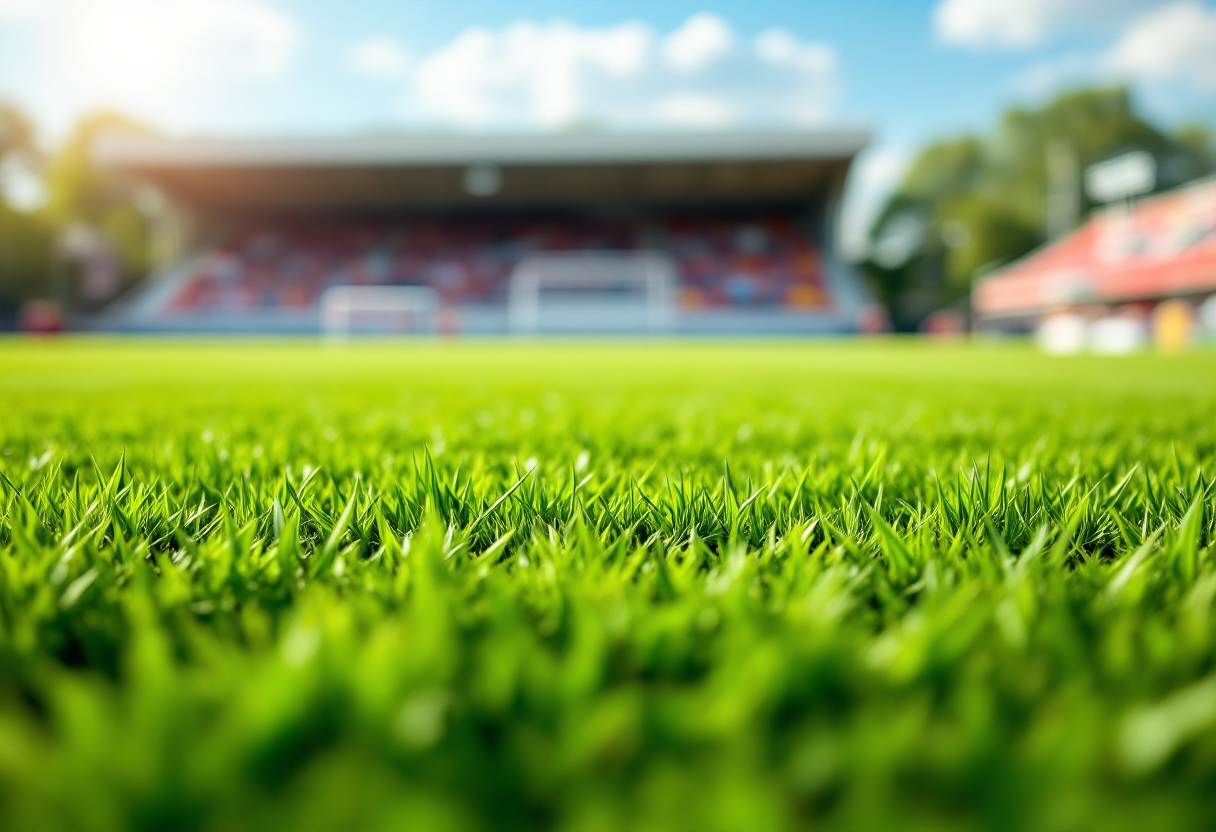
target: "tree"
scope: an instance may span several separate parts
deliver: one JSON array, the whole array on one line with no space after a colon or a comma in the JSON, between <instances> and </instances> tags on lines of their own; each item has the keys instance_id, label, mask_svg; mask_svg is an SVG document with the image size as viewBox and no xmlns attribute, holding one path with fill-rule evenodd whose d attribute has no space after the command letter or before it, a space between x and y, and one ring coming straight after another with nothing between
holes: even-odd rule
<instances>
[{"instance_id":1,"label":"tree","mask_svg":"<svg viewBox=\"0 0 1216 832\"><path fill-rule=\"evenodd\" d=\"M1074 171L1132 149L1150 152L1157 163L1159 188L1171 187L1216 169L1210 134L1195 126L1171 136L1137 114L1127 89L1116 87L1066 93L1039 109L1014 108L1005 114L991 136L966 136L929 145L919 154L871 227L871 256L863 265L882 300L888 304L897 325L908 329L934 309L965 297L976 274L1024 255L1046 240L1049 148L1068 154ZM1079 178L1066 186L1075 190L1078 219L1094 207L1080 191Z\"/></svg>"},{"instance_id":2,"label":"tree","mask_svg":"<svg viewBox=\"0 0 1216 832\"><path fill-rule=\"evenodd\" d=\"M0 192L0 316L7 317L24 301L43 292L48 281L52 233L46 220L41 214L17 210L9 204ZM38 151L33 122L14 105L0 103L0 168L20 156L37 161Z\"/></svg>"},{"instance_id":3,"label":"tree","mask_svg":"<svg viewBox=\"0 0 1216 832\"><path fill-rule=\"evenodd\" d=\"M75 222L83 222L107 234L118 252L125 271L140 272L147 266L146 228L135 202L135 191L131 183L95 165L92 160L91 149L97 137L104 132L149 132L148 128L123 116L112 113L99 113L83 118L51 160L46 175L48 195L47 216L56 227L64 227Z\"/></svg>"},{"instance_id":4,"label":"tree","mask_svg":"<svg viewBox=\"0 0 1216 832\"><path fill-rule=\"evenodd\" d=\"M51 263L50 257L53 237L51 229L41 216L16 211L0 199L0 316L8 318L23 301L48 294Z\"/></svg>"},{"instance_id":5,"label":"tree","mask_svg":"<svg viewBox=\"0 0 1216 832\"><path fill-rule=\"evenodd\" d=\"M124 285L129 285L143 276L149 268L148 221L137 206L135 186L92 163L91 148L98 135L105 131L148 132L147 127L114 113L99 113L82 119L61 147L44 162L40 155L32 121L14 107L0 104L0 163L18 153L33 159L42 171L46 192L46 204L37 211L18 211L0 199L0 309L8 312L31 298L59 296L64 287L52 286L52 272L69 273L71 268L62 262L56 265L54 252L60 233L79 223L103 235L114 251Z\"/></svg>"},{"instance_id":6,"label":"tree","mask_svg":"<svg viewBox=\"0 0 1216 832\"><path fill-rule=\"evenodd\" d=\"M46 175L47 198L46 215L53 228L63 229L75 224L83 224L105 236L113 248L121 273L123 285L130 285L144 276L150 266L148 221L137 207L137 193L132 183L94 164L92 160L92 146L99 135L105 132L150 132L148 128L119 114L102 112L83 118L49 162Z\"/></svg>"}]
</instances>

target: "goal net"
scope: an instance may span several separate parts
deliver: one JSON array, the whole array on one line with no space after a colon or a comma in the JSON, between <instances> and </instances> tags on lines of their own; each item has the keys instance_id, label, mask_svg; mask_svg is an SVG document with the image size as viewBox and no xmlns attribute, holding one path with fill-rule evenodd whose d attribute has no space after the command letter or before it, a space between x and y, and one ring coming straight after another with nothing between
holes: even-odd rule
<instances>
[{"instance_id":1,"label":"goal net","mask_svg":"<svg viewBox=\"0 0 1216 832\"><path fill-rule=\"evenodd\" d=\"M354 335L431 333L436 332L439 303L438 295L433 288L418 286L335 286L325 291L320 300L320 322L322 335L333 338L348 338Z\"/></svg>"},{"instance_id":2,"label":"goal net","mask_svg":"<svg viewBox=\"0 0 1216 832\"><path fill-rule=\"evenodd\" d=\"M670 328L673 315L676 276L674 264L668 255L656 252L580 252L534 254L524 258L512 271L509 290L509 319L511 330L518 333L597 331L661 332Z\"/></svg>"}]
</instances>

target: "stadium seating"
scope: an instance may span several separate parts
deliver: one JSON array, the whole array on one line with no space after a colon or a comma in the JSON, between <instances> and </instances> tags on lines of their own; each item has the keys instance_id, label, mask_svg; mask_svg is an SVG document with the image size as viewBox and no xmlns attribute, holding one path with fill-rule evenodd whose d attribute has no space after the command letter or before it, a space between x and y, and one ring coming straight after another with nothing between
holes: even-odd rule
<instances>
[{"instance_id":1,"label":"stadium seating","mask_svg":"<svg viewBox=\"0 0 1216 832\"><path fill-rule=\"evenodd\" d=\"M636 223L575 219L533 220L466 219L407 222L318 222L253 228L237 235L200 259L164 307L168 315L314 310L323 291L336 285L420 285L434 288L445 305L505 304L511 271L525 254L549 251L624 251L655 247L671 252L680 279L680 303L683 310L777 306L789 309L821 309L829 305L818 251L790 217L778 215L718 216L687 215Z\"/></svg>"},{"instance_id":2,"label":"stadium seating","mask_svg":"<svg viewBox=\"0 0 1216 832\"><path fill-rule=\"evenodd\" d=\"M816 309L827 304L820 257L809 239L790 218L782 216L719 218L691 217L669 218L665 224L667 245L676 261L681 280L681 304L686 310L710 307L779 306L796 309Z\"/></svg>"}]
</instances>

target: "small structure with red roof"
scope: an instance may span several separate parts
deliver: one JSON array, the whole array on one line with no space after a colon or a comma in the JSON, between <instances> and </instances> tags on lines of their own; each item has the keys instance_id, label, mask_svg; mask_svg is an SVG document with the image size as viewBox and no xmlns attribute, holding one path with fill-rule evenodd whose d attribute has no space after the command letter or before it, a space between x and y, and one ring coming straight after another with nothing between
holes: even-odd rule
<instances>
[{"instance_id":1,"label":"small structure with red roof","mask_svg":"<svg viewBox=\"0 0 1216 832\"><path fill-rule=\"evenodd\" d=\"M1080 229L981 279L973 293L973 309L980 323L1002 328L1019 328L1034 324L1051 312L1158 302L1172 297L1200 302L1216 291L1216 178L1209 178L1129 204L1116 204L1095 212Z\"/></svg>"}]
</instances>

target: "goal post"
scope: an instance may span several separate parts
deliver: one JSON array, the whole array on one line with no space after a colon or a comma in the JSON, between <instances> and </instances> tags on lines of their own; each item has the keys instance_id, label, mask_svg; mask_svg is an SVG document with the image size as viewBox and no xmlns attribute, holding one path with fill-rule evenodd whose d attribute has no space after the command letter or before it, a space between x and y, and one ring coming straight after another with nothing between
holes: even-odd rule
<instances>
[{"instance_id":1,"label":"goal post","mask_svg":"<svg viewBox=\"0 0 1216 832\"><path fill-rule=\"evenodd\" d=\"M670 329L673 318L676 282L675 266L670 256L661 252L638 251L634 252L600 252L540 253L527 256L517 264L510 277L508 313L512 332L525 334L546 331L607 330L661 332Z\"/></svg>"},{"instance_id":2,"label":"goal post","mask_svg":"<svg viewBox=\"0 0 1216 832\"><path fill-rule=\"evenodd\" d=\"M325 337L340 339L355 335L432 333L436 331L439 308L439 296L433 288L418 286L359 286L345 285L328 288L321 297L319 307L321 332Z\"/></svg>"}]
</instances>

